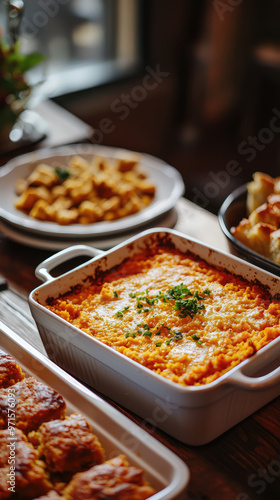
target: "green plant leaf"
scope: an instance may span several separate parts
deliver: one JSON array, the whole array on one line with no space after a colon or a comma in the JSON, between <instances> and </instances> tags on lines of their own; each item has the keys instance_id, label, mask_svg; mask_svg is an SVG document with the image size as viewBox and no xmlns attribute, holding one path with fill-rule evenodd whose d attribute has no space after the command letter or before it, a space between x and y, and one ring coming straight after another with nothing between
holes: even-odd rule
<instances>
[{"instance_id":1,"label":"green plant leaf","mask_svg":"<svg viewBox=\"0 0 280 500\"><path fill-rule=\"evenodd\" d=\"M24 56L20 63L20 72L23 73L24 73L32 68L44 60L45 58L42 54L38 53L34 53Z\"/></svg>"}]
</instances>

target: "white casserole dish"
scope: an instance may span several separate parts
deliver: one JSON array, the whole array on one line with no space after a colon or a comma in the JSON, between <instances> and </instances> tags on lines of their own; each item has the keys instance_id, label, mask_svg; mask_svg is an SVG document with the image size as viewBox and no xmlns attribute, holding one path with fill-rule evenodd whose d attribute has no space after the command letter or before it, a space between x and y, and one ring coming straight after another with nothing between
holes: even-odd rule
<instances>
[{"instance_id":1,"label":"white casserole dish","mask_svg":"<svg viewBox=\"0 0 280 500\"><path fill-rule=\"evenodd\" d=\"M13 356L20 365L27 376L32 376L51 387L62 395L67 405L67 414L78 412L85 416L104 447L107 459L119 453L124 453L131 464L142 468L145 472L145 476L157 491L150 500L168 500L185 498L185 490L190 478L189 470L182 460L134 423L58 367L21 338L0 321L0 331L1 335L0 344L1 349Z\"/></svg>"},{"instance_id":2,"label":"white casserole dish","mask_svg":"<svg viewBox=\"0 0 280 500\"><path fill-rule=\"evenodd\" d=\"M80 379L169 434L189 445L200 445L209 442L280 394L280 338L274 340L251 357L235 367L218 379L204 386L184 387L149 370L86 334L45 308L47 297L55 297L68 291L70 287L82 282L89 274L94 276L97 269L106 270L120 263L126 258L146 248L157 244L158 240L167 239L179 250L185 252L189 250L209 263L226 269L251 281L258 280L269 288L272 295L280 292L280 279L239 259L207 246L174 230L155 229L145 231L108 251L96 256L85 264L57 278L53 278L50 272L54 267L72 257L84 254L91 256L101 252L86 246L70 247L49 258L37 267L36 275L47 282L34 290L29 297L30 308L37 325L48 355L60 366Z\"/></svg>"}]
</instances>

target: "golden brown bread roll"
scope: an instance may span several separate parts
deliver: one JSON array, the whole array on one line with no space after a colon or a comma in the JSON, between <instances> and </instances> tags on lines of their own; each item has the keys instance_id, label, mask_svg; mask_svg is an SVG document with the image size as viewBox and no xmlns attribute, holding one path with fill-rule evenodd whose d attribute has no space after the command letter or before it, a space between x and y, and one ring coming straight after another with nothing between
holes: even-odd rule
<instances>
[{"instance_id":1,"label":"golden brown bread roll","mask_svg":"<svg viewBox=\"0 0 280 500\"><path fill-rule=\"evenodd\" d=\"M231 234L244 245L274 262L280 265L280 177L274 178L265 173L257 172L253 174L253 181L247 184L247 194L246 207L249 218L243 218L237 226L230 229Z\"/></svg>"},{"instance_id":2,"label":"golden brown bread roll","mask_svg":"<svg viewBox=\"0 0 280 500\"><path fill-rule=\"evenodd\" d=\"M269 258L274 262L278 264L280 264L280 230L275 230L277 231L272 232L270 238L270 254Z\"/></svg>"},{"instance_id":3,"label":"golden brown bread roll","mask_svg":"<svg viewBox=\"0 0 280 500\"><path fill-rule=\"evenodd\" d=\"M257 208L250 214L249 219L253 226L254 225L260 223L270 224L271 225L276 227L277 229L280 225L280 211L278 207L277 206L270 203L264 203L264 204Z\"/></svg>"},{"instance_id":4,"label":"golden brown bread roll","mask_svg":"<svg viewBox=\"0 0 280 500\"><path fill-rule=\"evenodd\" d=\"M270 244L271 234L274 232L275 228L271 225L263 223L258 223L254 225L247 219L243 219L239 225L235 228L231 228L231 233L242 243L249 248L258 253L270 259Z\"/></svg>"},{"instance_id":5,"label":"golden brown bread roll","mask_svg":"<svg viewBox=\"0 0 280 500\"><path fill-rule=\"evenodd\" d=\"M249 216L255 209L261 205L266 202L267 198L270 194L274 192L274 187L275 181L272 177L267 174L259 172L255 172L253 175L253 180L247 186L247 192L248 190L246 206L247 204L247 212Z\"/></svg>"}]
</instances>

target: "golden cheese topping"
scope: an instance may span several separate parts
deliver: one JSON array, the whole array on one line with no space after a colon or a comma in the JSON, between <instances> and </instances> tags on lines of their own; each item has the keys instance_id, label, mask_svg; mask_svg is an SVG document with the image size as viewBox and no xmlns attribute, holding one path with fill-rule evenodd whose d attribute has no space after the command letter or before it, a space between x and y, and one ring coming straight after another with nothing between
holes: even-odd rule
<instances>
[{"instance_id":1,"label":"golden cheese topping","mask_svg":"<svg viewBox=\"0 0 280 500\"><path fill-rule=\"evenodd\" d=\"M139 254L125 261L119 266L92 280L89 286L78 285L70 292L55 299L49 298L47 308L91 336L166 378L186 386L206 384L216 379L243 360L249 357L280 334L280 300L272 298L267 289L258 283L251 283L224 270L220 270L189 254L184 254L170 248L162 248Z\"/></svg>"}]
</instances>

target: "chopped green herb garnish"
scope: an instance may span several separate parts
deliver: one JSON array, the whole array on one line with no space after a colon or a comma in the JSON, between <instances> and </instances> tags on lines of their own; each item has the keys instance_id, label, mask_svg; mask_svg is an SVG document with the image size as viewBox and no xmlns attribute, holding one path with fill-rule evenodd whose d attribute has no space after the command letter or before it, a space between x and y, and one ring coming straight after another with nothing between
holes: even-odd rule
<instances>
[{"instance_id":1,"label":"chopped green herb garnish","mask_svg":"<svg viewBox=\"0 0 280 500\"><path fill-rule=\"evenodd\" d=\"M118 317L122 317L124 312L128 310L128 309L131 307L127 306L122 310L117 312L116 315Z\"/></svg>"},{"instance_id":2,"label":"chopped green herb garnish","mask_svg":"<svg viewBox=\"0 0 280 500\"><path fill-rule=\"evenodd\" d=\"M178 312L178 317L183 318L189 316L192 318L196 315L201 314L201 311L205 309L205 305L201 302L212 292L208 289L205 289L202 293L197 290L193 292L185 285L182 282L180 285L176 285L164 294L160 290L156 297L148 297L149 290L142 292L132 292L129 294L131 298L136 298L136 308L138 313L144 312L147 313L153 310L145 306L145 301L149 306L153 306L160 300L166 303L170 301L174 301L174 310ZM162 327L170 331L171 329L162 322ZM155 334L158 335L162 332L159 328Z\"/></svg>"},{"instance_id":3,"label":"chopped green herb garnish","mask_svg":"<svg viewBox=\"0 0 280 500\"><path fill-rule=\"evenodd\" d=\"M118 298L116 297L118 297L118 293L115 289L114 292L114 297Z\"/></svg>"},{"instance_id":4,"label":"chopped green herb garnish","mask_svg":"<svg viewBox=\"0 0 280 500\"><path fill-rule=\"evenodd\" d=\"M198 309L205 309L205 305L200 303L199 305L198 303Z\"/></svg>"},{"instance_id":5,"label":"chopped green herb garnish","mask_svg":"<svg viewBox=\"0 0 280 500\"><path fill-rule=\"evenodd\" d=\"M195 334L194 334L190 336L192 337L191 338L196 341L200 340L200 337Z\"/></svg>"},{"instance_id":6,"label":"chopped green herb garnish","mask_svg":"<svg viewBox=\"0 0 280 500\"><path fill-rule=\"evenodd\" d=\"M56 167L58 168L55 168L55 172L58 177L60 182L62 182L70 177L71 174L70 173L68 170L60 167Z\"/></svg>"},{"instance_id":7,"label":"chopped green herb garnish","mask_svg":"<svg viewBox=\"0 0 280 500\"><path fill-rule=\"evenodd\" d=\"M145 336L151 337L152 336L152 332L149 330L145 330L142 335Z\"/></svg>"},{"instance_id":8,"label":"chopped green herb garnish","mask_svg":"<svg viewBox=\"0 0 280 500\"><path fill-rule=\"evenodd\" d=\"M147 297L146 296L146 301L148 305L154 305L157 301L158 303L158 298L154 298L150 299Z\"/></svg>"},{"instance_id":9,"label":"chopped green herb garnish","mask_svg":"<svg viewBox=\"0 0 280 500\"><path fill-rule=\"evenodd\" d=\"M202 343L202 341L200 340L196 342L198 343L197 344L201 345Z\"/></svg>"},{"instance_id":10,"label":"chopped green herb garnish","mask_svg":"<svg viewBox=\"0 0 280 500\"><path fill-rule=\"evenodd\" d=\"M162 342L156 342L155 346L156 345L158 347L162 345Z\"/></svg>"},{"instance_id":11,"label":"chopped green herb garnish","mask_svg":"<svg viewBox=\"0 0 280 500\"><path fill-rule=\"evenodd\" d=\"M171 329L171 328L167 326L163 323L162 324L163 328L166 328L169 332Z\"/></svg>"},{"instance_id":12,"label":"chopped green herb garnish","mask_svg":"<svg viewBox=\"0 0 280 500\"><path fill-rule=\"evenodd\" d=\"M137 335L133 332L127 332L126 334L125 332L125 336L126 338L130 337L135 338L136 336Z\"/></svg>"},{"instance_id":13,"label":"chopped green herb garnish","mask_svg":"<svg viewBox=\"0 0 280 500\"><path fill-rule=\"evenodd\" d=\"M194 317L197 313L198 315L198 305L197 298L193 297L194 298L183 299L177 300L176 299L174 308L176 311L180 311L179 317L184 318L187 316Z\"/></svg>"},{"instance_id":14,"label":"chopped green herb garnish","mask_svg":"<svg viewBox=\"0 0 280 500\"><path fill-rule=\"evenodd\" d=\"M183 336L181 332L176 332L174 336L172 337L175 341L182 340L183 338Z\"/></svg>"},{"instance_id":15,"label":"chopped green herb garnish","mask_svg":"<svg viewBox=\"0 0 280 500\"><path fill-rule=\"evenodd\" d=\"M176 285L171 289L164 295L160 291L157 297L165 301L169 300L170 301L175 300L174 310L179 311L178 316L182 318L189 316L192 318L197 314L200 314L200 310L205 309L205 306L198 301L205 300L205 296L200 294L197 289L193 294L187 286L182 283L180 285ZM209 295L210 291L208 289L203 292Z\"/></svg>"},{"instance_id":16,"label":"chopped green herb garnish","mask_svg":"<svg viewBox=\"0 0 280 500\"><path fill-rule=\"evenodd\" d=\"M176 342L182 340L183 340L183 336L181 332L179 331L175 331L171 333L173 333L176 334L171 337L171 338L166 341L166 343L168 346L171 342L171 340L175 340Z\"/></svg>"},{"instance_id":17,"label":"chopped green herb garnish","mask_svg":"<svg viewBox=\"0 0 280 500\"><path fill-rule=\"evenodd\" d=\"M183 285L183 283L182 283L179 285L174 286L172 289L169 289L166 295L166 298L169 300L175 300L183 298L184 295L188 295L192 296L193 295L191 291L189 290L187 286Z\"/></svg>"}]
</instances>

